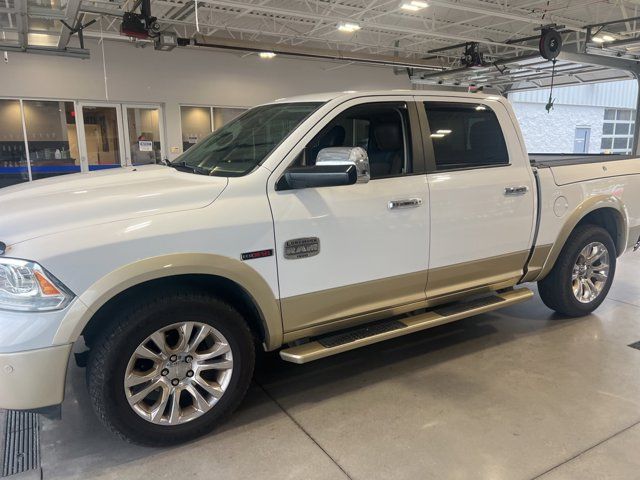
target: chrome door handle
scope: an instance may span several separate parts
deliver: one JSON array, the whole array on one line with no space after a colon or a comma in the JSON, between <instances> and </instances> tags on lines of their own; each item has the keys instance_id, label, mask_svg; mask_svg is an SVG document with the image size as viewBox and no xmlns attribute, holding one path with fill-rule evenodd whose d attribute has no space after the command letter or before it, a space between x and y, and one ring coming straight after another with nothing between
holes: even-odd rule
<instances>
[{"instance_id":1,"label":"chrome door handle","mask_svg":"<svg viewBox=\"0 0 640 480\"><path fill-rule=\"evenodd\" d=\"M421 198L412 198L410 199L396 200L388 202L388 207L390 210L404 208L413 208L421 206L423 202Z\"/></svg>"},{"instance_id":2,"label":"chrome door handle","mask_svg":"<svg viewBox=\"0 0 640 480\"><path fill-rule=\"evenodd\" d=\"M506 187L504 193L507 196L516 196L523 195L527 193L529 189L527 186L513 186L511 187Z\"/></svg>"}]
</instances>

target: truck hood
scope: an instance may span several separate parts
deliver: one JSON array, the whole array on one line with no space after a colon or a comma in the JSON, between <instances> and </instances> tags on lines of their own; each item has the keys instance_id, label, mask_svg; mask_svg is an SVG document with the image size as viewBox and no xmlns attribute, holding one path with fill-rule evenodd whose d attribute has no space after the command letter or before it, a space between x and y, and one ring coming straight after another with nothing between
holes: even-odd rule
<instances>
[{"instance_id":1,"label":"truck hood","mask_svg":"<svg viewBox=\"0 0 640 480\"><path fill-rule=\"evenodd\" d=\"M227 178L205 176L182 172L166 166L150 165L68 175L0 189L0 241L10 245L34 238L77 228L104 223L201 208L210 204L222 193L228 182Z\"/></svg>"}]
</instances>

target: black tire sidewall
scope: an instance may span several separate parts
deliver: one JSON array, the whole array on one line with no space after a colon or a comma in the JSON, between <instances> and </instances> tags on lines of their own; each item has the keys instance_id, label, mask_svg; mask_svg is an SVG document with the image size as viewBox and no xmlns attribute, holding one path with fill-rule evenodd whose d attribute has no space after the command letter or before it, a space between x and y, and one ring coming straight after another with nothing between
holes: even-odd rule
<instances>
[{"instance_id":1,"label":"black tire sidewall","mask_svg":"<svg viewBox=\"0 0 640 480\"><path fill-rule=\"evenodd\" d=\"M109 427L128 440L149 445L168 445L190 440L210 431L225 417L233 411L244 397L253 373L255 355L252 337L240 314L225 303L210 297L199 295L170 295L154 301L146 302L123 316L124 323L120 322L97 348L106 349L96 362L92 362L88 371L89 381L99 393L97 401L101 402L105 420L110 423ZM156 425L141 418L129 405L124 391L124 378L129 360L133 352L149 335L166 326L187 321L205 323L215 328L228 340L233 356L234 368L230 382L224 394L210 411L198 418L182 425L170 426Z\"/></svg>"}]
</instances>

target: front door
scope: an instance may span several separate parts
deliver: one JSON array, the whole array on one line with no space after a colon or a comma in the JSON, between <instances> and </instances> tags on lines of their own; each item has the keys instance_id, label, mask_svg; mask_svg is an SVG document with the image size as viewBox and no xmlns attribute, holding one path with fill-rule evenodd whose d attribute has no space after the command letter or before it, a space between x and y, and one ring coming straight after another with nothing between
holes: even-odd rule
<instances>
[{"instance_id":1,"label":"front door","mask_svg":"<svg viewBox=\"0 0 640 480\"><path fill-rule=\"evenodd\" d=\"M163 126L160 106L94 103L80 103L77 109L78 141L83 171L89 171L126 166L160 163L166 156L162 139Z\"/></svg>"},{"instance_id":2,"label":"front door","mask_svg":"<svg viewBox=\"0 0 640 480\"><path fill-rule=\"evenodd\" d=\"M346 102L327 119L312 129L270 177L268 193L274 219L279 281L284 328L286 332L316 328L331 322L360 315L370 316L391 307L407 307L424 301L428 262L429 195L418 127L417 111L411 97L382 97ZM343 186L277 191L274 185L288 167L312 166L319 151L325 147L360 146L367 150L371 166L371 179L368 183ZM310 246L310 255L296 255L295 245Z\"/></svg>"},{"instance_id":3,"label":"front door","mask_svg":"<svg viewBox=\"0 0 640 480\"><path fill-rule=\"evenodd\" d=\"M431 243L429 277L427 297L431 299L466 290L513 284L521 277L531 243L534 224L535 201L534 180L525 153L516 136L503 134L501 125L510 125L512 121L506 108L497 101L481 101L475 103L447 97L422 103L423 128L428 147L432 144L434 159L430 163L428 176L431 205Z\"/></svg>"},{"instance_id":4,"label":"front door","mask_svg":"<svg viewBox=\"0 0 640 480\"><path fill-rule=\"evenodd\" d=\"M156 106L147 106L123 105L126 135L125 150L126 165L139 165L160 163L165 156L161 134L163 130L162 125L162 117L160 107Z\"/></svg>"},{"instance_id":5,"label":"front door","mask_svg":"<svg viewBox=\"0 0 640 480\"><path fill-rule=\"evenodd\" d=\"M121 106L116 104L89 104L81 103L79 110L80 115L77 119L79 134L79 147L81 160L84 165L83 170L88 171L119 167L125 165L125 150L122 111Z\"/></svg>"}]
</instances>

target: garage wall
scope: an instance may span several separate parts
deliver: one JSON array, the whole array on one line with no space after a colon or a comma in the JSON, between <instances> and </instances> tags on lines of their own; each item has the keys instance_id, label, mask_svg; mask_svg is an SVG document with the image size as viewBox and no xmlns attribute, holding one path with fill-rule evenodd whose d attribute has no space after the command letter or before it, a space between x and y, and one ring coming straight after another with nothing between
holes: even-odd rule
<instances>
[{"instance_id":1,"label":"garage wall","mask_svg":"<svg viewBox=\"0 0 640 480\"><path fill-rule=\"evenodd\" d=\"M388 68L277 57L270 60L259 59L257 55L209 50L176 49L171 52L157 52L150 46L142 48L123 42L105 42L106 90L101 47L95 42L87 42L92 54L88 61L62 57L20 54L9 54L9 63L0 63L0 96L123 102L164 103L165 125L169 151L174 147L182 148L179 104L248 107L282 97L308 93L331 91L410 88L410 83L406 75L397 76Z\"/></svg>"},{"instance_id":2,"label":"garage wall","mask_svg":"<svg viewBox=\"0 0 640 480\"><path fill-rule=\"evenodd\" d=\"M522 130L528 153L573 153L575 137L577 128L590 128L590 139L588 153L600 153L604 113L605 107L592 106L555 105L551 113L547 113L544 104L538 103L515 102L513 106Z\"/></svg>"}]
</instances>

